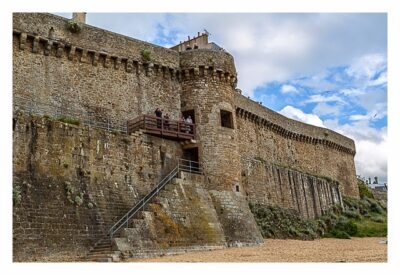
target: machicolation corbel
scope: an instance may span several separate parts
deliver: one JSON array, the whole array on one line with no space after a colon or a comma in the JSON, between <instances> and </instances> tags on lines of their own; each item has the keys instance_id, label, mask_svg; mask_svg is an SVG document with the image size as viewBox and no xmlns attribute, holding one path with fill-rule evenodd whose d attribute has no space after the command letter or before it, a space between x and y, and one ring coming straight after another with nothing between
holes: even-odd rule
<instances>
[{"instance_id":1,"label":"machicolation corbel","mask_svg":"<svg viewBox=\"0 0 400 275\"><path fill-rule=\"evenodd\" d=\"M121 63L121 58L120 57L116 57L114 67L117 71L120 67Z\"/></svg>"},{"instance_id":2,"label":"machicolation corbel","mask_svg":"<svg viewBox=\"0 0 400 275\"><path fill-rule=\"evenodd\" d=\"M75 56L76 48L75 46L71 46L68 56L68 59L72 61L73 61Z\"/></svg>"},{"instance_id":3,"label":"machicolation corbel","mask_svg":"<svg viewBox=\"0 0 400 275\"><path fill-rule=\"evenodd\" d=\"M26 46L27 36L27 34L26 33L22 33L20 34L20 38L19 40L20 44L19 46L20 50L24 50Z\"/></svg>"},{"instance_id":4,"label":"machicolation corbel","mask_svg":"<svg viewBox=\"0 0 400 275\"><path fill-rule=\"evenodd\" d=\"M154 63L148 63L146 67L147 67L146 70L147 68L146 72L146 76L150 76L154 75L153 72L154 67Z\"/></svg>"},{"instance_id":5,"label":"machicolation corbel","mask_svg":"<svg viewBox=\"0 0 400 275\"><path fill-rule=\"evenodd\" d=\"M104 66L105 68L109 68L110 66L110 55L109 55L106 53L103 54L105 55Z\"/></svg>"},{"instance_id":6,"label":"machicolation corbel","mask_svg":"<svg viewBox=\"0 0 400 275\"><path fill-rule=\"evenodd\" d=\"M33 40L33 44L32 51L34 53L38 53L39 49L39 42L40 38L37 36L35 36Z\"/></svg>"},{"instance_id":7,"label":"machicolation corbel","mask_svg":"<svg viewBox=\"0 0 400 275\"><path fill-rule=\"evenodd\" d=\"M63 43L59 43L57 49L56 53L56 57L60 58L61 57L62 57L64 50L64 45Z\"/></svg>"},{"instance_id":8,"label":"machicolation corbel","mask_svg":"<svg viewBox=\"0 0 400 275\"><path fill-rule=\"evenodd\" d=\"M53 47L53 41L49 40L47 40L46 43L44 51L44 55L46 56L50 55L52 47Z\"/></svg>"},{"instance_id":9,"label":"machicolation corbel","mask_svg":"<svg viewBox=\"0 0 400 275\"><path fill-rule=\"evenodd\" d=\"M132 59L128 59L126 63L126 72L131 73L133 70L133 61Z\"/></svg>"},{"instance_id":10,"label":"machicolation corbel","mask_svg":"<svg viewBox=\"0 0 400 275\"><path fill-rule=\"evenodd\" d=\"M99 61L99 56L100 56L99 52L94 52L93 61L93 66L97 66Z\"/></svg>"},{"instance_id":11,"label":"machicolation corbel","mask_svg":"<svg viewBox=\"0 0 400 275\"><path fill-rule=\"evenodd\" d=\"M82 52L82 54L80 60L81 63L87 63L88 59L88 51L87 49L83 49Z\"/></svg>"},{"instance_id":12,"label":"machicolation corbel","mask_svg":"<svg viewBox=\"0 0 400 275\"><path fill-rule=\"evenodd\" d=\"M140 75L142 73L143 63L141 62L137 62L137 73L136 71L137 75Z\"/></svg>"}]
</instances>

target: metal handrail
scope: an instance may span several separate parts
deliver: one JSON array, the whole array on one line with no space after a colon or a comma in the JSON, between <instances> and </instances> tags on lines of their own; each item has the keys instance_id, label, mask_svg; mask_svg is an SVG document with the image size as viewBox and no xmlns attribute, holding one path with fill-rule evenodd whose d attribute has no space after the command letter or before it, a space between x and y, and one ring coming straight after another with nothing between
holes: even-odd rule
<instances>
[{"instance_id":1,"label":"metal handrail","mask_svg":"<svg viewBox=\"0 0 400 275\"><path fill-rule=\"evenodd\" d=\"M107 235L112 239L115 234L125 225L128 226L129 222L134 215L141 209L143 210L145 205L156 195L160 192L163 187L167 184L181 172L186 172L198 174L202 174L202 168L199 162L183 159L178 159L178 163L176 167L169 172L149 193L138 202L121 218L110 228ZM187 163L186 165L182 163Z\"/></svg>"}]
</instances>

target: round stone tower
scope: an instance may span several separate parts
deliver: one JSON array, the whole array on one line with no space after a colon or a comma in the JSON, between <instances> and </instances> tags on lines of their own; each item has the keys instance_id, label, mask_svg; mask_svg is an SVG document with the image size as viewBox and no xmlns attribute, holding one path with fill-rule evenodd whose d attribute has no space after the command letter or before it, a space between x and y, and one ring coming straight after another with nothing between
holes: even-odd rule
<instances>
[{"instance_id":1,"label":"round stone tower","mask_svg":"<svg viewBox=\"0 0 400 275\"><path fill-rule=\"evenodd\" d=\"M238 147L237 138L234 96L237 77L233 57L226 52L218 50L204 49L197 49L180 52L180 61L182 84L181 106L183 114L194 116L196 127L196 144L190 144L186 146L187 150L197 150L198 159L202 163L207 181L208 188L214 190L240 192L240 159Z\"/></svg>"}]
</instances>

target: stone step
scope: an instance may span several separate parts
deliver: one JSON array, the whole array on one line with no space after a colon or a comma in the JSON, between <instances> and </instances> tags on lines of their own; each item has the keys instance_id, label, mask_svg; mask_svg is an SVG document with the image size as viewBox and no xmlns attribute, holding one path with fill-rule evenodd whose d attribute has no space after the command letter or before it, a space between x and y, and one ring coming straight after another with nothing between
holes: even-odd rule
<instances>
[{"instance_id":1,"label":"stone step","mask_svg":"<svg viewBox=\"0 0 400 275\"><path fill-rule=\"evenodd\" d=\"M112 247L111 243L105 243L101 244L97 244L92 250L92 251L102 249L107 249Z\"/></svg>"},{"instance_id":2,"label":"stone step","mask_svg":"<svg viewBox=\"0 0 400 275\"><path fill-rule=\"evenodd\" d=\"M108 254L112 253L112 248L111 246L107 248L96 249L91 251L88 255L91 256L93 255Z\"/></svg>"},{"instance_id":3,"label":"stone step","mask_svg":"<svg viewBox=\"0 0 400 275\"><path fill-rule=\"evenodd\" d=\"M111 257L113 253L112 251L108 251L106 252L98 253L94 253L87 256L87 260L88 259L100 258Z\"/></svg>"},{"instance_id":4,"label":"stone step","mask_svg":"<svg viewBox=\"0 0 400 275\"><path fill-rule=\"evenodd\" d=\"M87 261L94 262L112 262L112 257L107 257L99 256L101 257L89 258L88 257Z\"/></svg>"}]
</instances>

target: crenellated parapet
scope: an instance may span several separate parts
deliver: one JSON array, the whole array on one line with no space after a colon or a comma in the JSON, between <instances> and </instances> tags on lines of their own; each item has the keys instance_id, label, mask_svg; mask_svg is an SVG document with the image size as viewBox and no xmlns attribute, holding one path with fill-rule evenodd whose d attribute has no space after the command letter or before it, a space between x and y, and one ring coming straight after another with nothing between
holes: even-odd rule
<instances>
[{"instance_id":1,"label":"crenellated parapet","mask_svg":"<svg viewBox=\"0 0 400 275\"><path fill-rule=\"evenodd\" d=\"M64 58L72 62L86 63L96 67L110 68L116 70L123 70L127 73L143 74L147 76L160 76L164 78L177 79L181 79L181 73L178 66L169 66L156 62L147 62L140 59L136 59L126 55L122 56L112 53L90 48L86 48L82 46L73 44L60 40L55 40L30 33L23 32L14 29L13 33L19 42L19 50L23 51L28 50L35 54L42 54L45 56L54 56L58 58Z\"/></svg>"},{"instance_id":2,"label":"crenellated parapet","mask_svg":"<svg viewBox=\"0 0 400 275\"><path fill-rule=\"evenodd\" d=\"M235 88L237 83L237 75L233 57L228 52L211 49L194 49L196 50L191 50L180 52L180 66L182 79L186 80L202 78L206 78L226 83Z\"/></svg>"},{"instance_id":3,"label":"crenellated parapet","mask_svg":"<svg viewBox=\"0 0 400 275\"><path fill-rule=\"evenodd\" d=\"M284 137L284 138L315 145L321 145L342 152L353 155L354 156L356 152L355 149L354 141L331 130L307 124L290 119L266 108L240 95L236 95L236 115L240 118L252 122L260 127L264 127L269 130Z\"/></svg>"}]
</instances>

